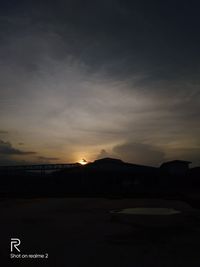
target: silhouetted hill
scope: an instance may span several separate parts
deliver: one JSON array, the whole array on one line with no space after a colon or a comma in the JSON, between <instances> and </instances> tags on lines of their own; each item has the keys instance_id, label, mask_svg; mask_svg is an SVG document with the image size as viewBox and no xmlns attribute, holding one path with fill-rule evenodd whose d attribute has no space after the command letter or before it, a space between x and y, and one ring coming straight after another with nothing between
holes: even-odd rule
<instances>
[{"instance_id":1,"label":"silhouetted hill","mask_svg":"<svg viewBox=\"0 0 200 267\"><path fill-rule=\"evenodd\" d=\"M158 168L151 167L123 162L123 161L119 159L109 158L103 158L95 161L86 165L75 168L62 170L56 174L55 181L63 187L73 191L83 192L102 193L110 193L131 192L139 190L139 188L144 187L148 188L157 183L158 175Z\"/></svg>"},{"instance_id":2,"label":"silhouetted hill","mask_svg":"<svg viewBox=\"0 0 200 267\"><path fill-rule=\"evenodd\" d=\"M110 164L121 165L126 164L120 159L111 158L107 157L108 158L103 158L96 160L92 163L90 163L94 165L105 164Z\"/></svg>"},{"instance_id":3,"label":"silhouetted hill","mask_svg":"<svg viewBox=\"0 0 200 267\"><path fill-rule=\"evenodd\" d=\"M142 171L149 170L147 171L152 170L158 169L157 168L149 166L139 165L140 164L135 164L124 162L120 159L110 158L104 158L96 160L95 161L84 166L84 168L90 169L91 168L98 170L108 170L112 171L127 170L127 171L134 170L144 170Z\"/></svg>"}]
</instances>

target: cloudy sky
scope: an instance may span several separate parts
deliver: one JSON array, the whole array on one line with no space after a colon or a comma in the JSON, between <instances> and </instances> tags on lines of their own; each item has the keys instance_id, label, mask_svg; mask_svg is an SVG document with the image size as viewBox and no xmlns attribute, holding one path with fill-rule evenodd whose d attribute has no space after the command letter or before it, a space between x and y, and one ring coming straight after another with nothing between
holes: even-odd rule
<instances>
[{"instance_id":1,"label":"cloudy sky","mask_svg":"<svg viewBox=\"0 0 200 267\"><path fill-rule=\"evenodd\" d=\"M136 0L56 0L10 0L1 2L0 7L0 165L9 164L60 162L74 162L84 158L89 161L108 156L122 159L126 161L157 166L164 161L176 159L190 160L195 165L200 165L200 125L199 121L200 109L200 1L184 0Z\"/></svg>"}]
</instances>

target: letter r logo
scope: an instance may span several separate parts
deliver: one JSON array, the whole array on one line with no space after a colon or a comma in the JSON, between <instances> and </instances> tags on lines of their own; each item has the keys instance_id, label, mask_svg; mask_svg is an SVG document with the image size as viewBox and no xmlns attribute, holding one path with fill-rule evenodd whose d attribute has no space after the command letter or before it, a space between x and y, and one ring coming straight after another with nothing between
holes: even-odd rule
<instances>
[{"instance_id":1,"label":"letter r logo","mask_svg":"<svg viewBox=\"0 0 200 267\"><path fill-rule=\"evenodd\" d=\"M11 252L13 252L13 248L15 248L19 253L20 251L18 247L21 243L20 239L16 238L11 238L11 241L10 246Z\"/></svg>"}]
</instances>

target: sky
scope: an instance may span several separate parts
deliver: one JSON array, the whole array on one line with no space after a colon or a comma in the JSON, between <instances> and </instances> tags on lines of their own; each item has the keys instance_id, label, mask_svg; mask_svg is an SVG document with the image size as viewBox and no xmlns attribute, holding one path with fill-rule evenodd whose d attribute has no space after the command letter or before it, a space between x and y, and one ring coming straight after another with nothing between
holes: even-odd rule
<instances>
[{"instance_id":1,"label":"sky","mask_svg":"<svg viewBox=\"0 0 200 267\"><path fill-rule=\"evenodd\" d=\"M131 163L159 166L162 162L175 159L192 161L194 166L200 165L200 125L199 121L200 109L200 5L199 1L173 0L164 1L160 0L56 0L10 0L0 2L0 165L43 163L69 163L79 161L83 158L90 161L104 157L115 157Z\"/></svg>"}]
</instances>

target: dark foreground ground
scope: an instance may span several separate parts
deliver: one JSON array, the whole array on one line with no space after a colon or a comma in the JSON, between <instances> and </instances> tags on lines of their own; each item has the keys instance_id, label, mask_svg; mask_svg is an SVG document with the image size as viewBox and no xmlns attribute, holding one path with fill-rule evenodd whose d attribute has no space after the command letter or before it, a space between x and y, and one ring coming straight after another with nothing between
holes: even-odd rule
<instances>
[{"instance_id":1,"label":"dark foreground ground","mask_svg":"<svg viewBox=\"0 0 200 267\"><path fill-rule=\"evenodd\" d=\"M184 211L191 211L191 207L184 202L148 199L115 199L93 198L47 198L45 199L1 199L0 204L0 266L4 267L9 266L54 266L77 267L81 266L90 267L143 267L150 266L154 267L158 266L162 267L169 266L188 266L186 267L200 266L200 224L198 221L198 213L194 220L189 227L182 227L184 224L177 228L151 229L137 229L130 225L113 222L109 212L114 209L143 206L172 207L180 209ZM21 242L20 249L20 254L43 254L48 253L48 259L10 259L10 238L20 238Z\"/></svg>"}]
</instances>

